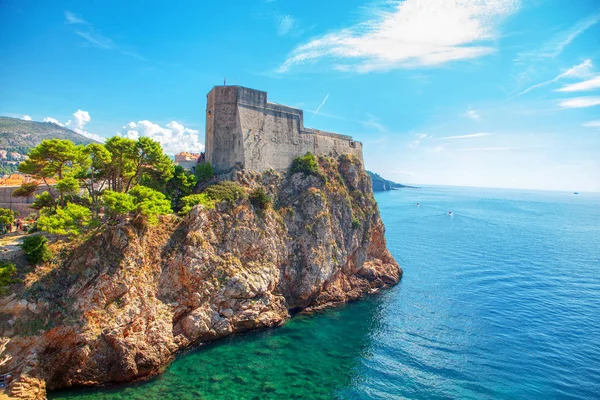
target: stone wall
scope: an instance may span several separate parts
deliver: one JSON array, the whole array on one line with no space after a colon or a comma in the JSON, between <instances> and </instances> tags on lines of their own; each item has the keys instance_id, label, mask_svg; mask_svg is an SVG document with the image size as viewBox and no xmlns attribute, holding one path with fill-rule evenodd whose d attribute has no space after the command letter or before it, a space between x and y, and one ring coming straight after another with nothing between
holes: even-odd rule
<instances>
[{"instance_id":1,"label":"stone wall","mask_svg":"<svg viewBox=\"0 0 600 400\"><path fill-rule=\"evenodd\" d=\"M294 158L309 151L315 154L336 155L350 153L356 156L362 161L362 144L355 141L349 136L311 129L304 127L302 110L266 101L268 93L236 86L216 86L208 95L206 133L206 158L217 172L225 172L237 166L248 170L261 171L270 169L281 170L287 169Z\"/></svg>"},{"instance_id":2,"label":"stone wall","mask_svg":"<svg viewBox=\"0 0 600 400\"><path fill-rule=\"evenodd\" d=\"M31 209L30 206L35 199L35 195L28 198L16 197L12 197L12 193L20 186L2 186L0 189L0 208L11 209L19 212L21 217L27 217L31 213L36 213L37 215L37 210ZM40 186L36 192L37 195L48 189L44 186Z\"/></svg>"}]
</instances>

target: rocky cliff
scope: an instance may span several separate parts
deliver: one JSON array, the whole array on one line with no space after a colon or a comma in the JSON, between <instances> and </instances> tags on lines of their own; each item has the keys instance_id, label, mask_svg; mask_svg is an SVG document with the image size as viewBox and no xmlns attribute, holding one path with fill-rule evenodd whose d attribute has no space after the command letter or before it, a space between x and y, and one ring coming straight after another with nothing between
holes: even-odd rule
<instances>
[{"instance_id":1,"label":"rocky cliff","mask_svg":"<svg viewBox=\"0 0 600 400\"><path fill-rule=\"evenodd\" d=\"M371 189L371 183L360 162L351 156L318 158L323 175L236 172L229 177L248 191L262 186L274 201L272 207L257 210L247 198L218 204L214 210L197 206L184 218L166 217L155 227L138 220L104 228L79 244L55 244L62 250L58 259L29 273L15 293L0 300L0 373L12 371L16 378L10 389L13 396L25 398L44 398L46 390L77 385L95 385L143 378L159 373L179 350L234 333L280 325L296 312L305 312L355 299L372 290L397 283L403 273L386 248L384 229Z\"/></svg>"}]
</instances>

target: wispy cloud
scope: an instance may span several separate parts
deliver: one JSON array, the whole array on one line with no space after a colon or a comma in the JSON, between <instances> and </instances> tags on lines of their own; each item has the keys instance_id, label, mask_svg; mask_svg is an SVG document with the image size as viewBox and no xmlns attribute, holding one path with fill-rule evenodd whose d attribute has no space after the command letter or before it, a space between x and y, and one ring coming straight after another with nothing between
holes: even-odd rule
<instances>
[{"instance_id":1,"label":"wispy cloud","mask_svg":"<svg viewBox=\"0 0 600 400\"><path fill-rule=\"evenodd\" d=\"M424 133L418 133L416 139L409 143L408 147L412 149L417 149L420 145L423 140L432 136Z\"/></svg>"},{"instance_id":2,"label":"wispy cloud","mask_svg":"<svg viewBox=\"0 0 600 400\"><path fill-rule=\"evenodd\" d=\"M477 148L465 148L455 149L455 151L464 151L475 152L496 151L506 151L517 150L521 148L519 147L479 147Z\"/></svg>"},{"instance_id":3,"label":"wispy cloud","mask_svg":"<svg viewBox=\"0 0 600 400\"><path fill-rule=\"evenodd\" d=\"M563 92L571 92L588 91L598 89L600 88L600 75L591 79L576 83L564 86L556 91Z\"/></svg>"},{"instance_id":4,"label":"wispy cloud","mask_svg":"<svg viewBox=\"0 0 600 400\"><path fill-rule=\"evenodd\" d=\"M279 15L277 19L277 31L278 35L283 36L289 33L297 24L297 22L295 18L290 15L285 14L287 15Z\"/></svg>"},{"instance_id":5,"label":"wispy cloud","mask_svg":"<svg viewBox=\"0 0 600 400\"><path fill-rule=\"evenodd\" d=\"M327 94L320 105L317 108L311 117L310 121L309 119L309 123L311 122L314 117L318 114L320 110L325 104L329 97L329 94Z\"/></svg>"},{"instance_id":6,"label":"wispy cloud","mask_svg":"<svg viewBox=\"0 0 600 400\"><path fill-rule=\"evenodd\" d=\"M87 24L87 21L86 21L75 14L69 11L65 11L65 14L66 22L70 24Z\"/></svg>"},{"instance_id":7,"label":"wispy cloud","mask_svg":"<svg viewBox=\"0 0 600 400\"><path fill-rule=\"evenodd\" d=\"M361 121L361 124L365 126L366 127L373 128L380 132L385 133L383 132L388 132L388 128L380 122L380 119L371 114L367 114L368 119L365 121Z\"/></svg>"},{"instance_id":8,"label":"wispy cloud","mask_svg":"<svg viewBox=\"0 0 600 400\"><path fill-rule=\"evenodd\" d=\"M451 61L477 58L494 52L493 40L498 38L497 27L502 18L515 12L519 8L520 0L446 0L442 1L424 0L393 1L392 11L372 10L373 17L352 27L336 31L314 39L294 49L278 70L285 72L297 65L326 59L333 62L333 69L365 73L403 67L428 66L440 65Z\"/></svg>"},{"instance_id":9,"label":"wispy cloud","mask_svg":"<svg viewBox=\"0 0 600 400\"><path fill-rule=\"evenodd\" d=\"M113 47L113 43L112 40L95 32L92 30L86 32L82 31L75 31L75 33L97 47L105 49L109 49Z\"/></svg>"},{"instance_id":10,"label":"wispy cloud","mask_svg":"<svg viewBox=\"0 0 600 400\"><path fill-rule=\"evenodd\" d=\"M554 58L561 54L566 47L580 35L600 21L600 12L586 17L580 20L570 27L558 33L545 43L540 46L540 48L534 51L519 53L515 61L519 63L524 62L532 58L541 59Z\"/></svg>"},{"instance_id":11,"label":"wispy cloud","mask_svg":"<svg viewBox=\"0 0 600 400\"><path fill-rule=\"evenodd\" d=\"M595 128L600 128L600 120L596 120L594 121L590 121L582 124L582 126L586 127Z\"/></svg>"},{"instance_id":12,"label":"wispy cloud","mask_svg":"<svg viewBox=\"0 0 600 400\"><path fill-rule=\"evenodd\" d=\"M465 117L469 118L473 120L480 120L481 118L480 114L476 111L470 108L462 115Z\"/></svg>"},{"instance_id":13,"label":"wispy cloud","mask_svg":"<svg viewBox=\"0 0 600 400\"><path fill-rule=\"evenodd\" d=\"M140 60L144 60L144 58L136 52L126 48L126 46L119 46L110 38L99 33L92 24L88 22L79 16L69 11L65 11L65 21L69 24L76 25L79 27L73 31L74 33L82 38L95 47L108 50L115 50L124 55L130 57Z\"/></svg>"},{"instance_id":14,"label":"wispy cloud","mask_svg":"<svg viewBox=\"0 0 600 400\"><path fill-rule=\"evenodd\" d=\"M600 97L596 96L592 96L588 97L581 97L569 99L559 102L559 106L563 108L585 108L600 105Z\"/></svg>"},{"instance_id":15,"label":"wispy cloud","mask_svg":"<svg viewBox=\"0 0 600 400\"><path fill-rule=\"evenodd\" d=\"M539 88L556 82L564 78L569 77L575 77L584 76L588 75L591 71L593 67L592 61L588 59L583 62L570 68L564 72L549 80L535 84L522 91L514 96L512 97L517 97L525 94L531 91Z\"/></svg>"},{"instance_id":16,"label":"wispy cloud","mask_svg":"<svg viewBox=\"0 0 600 400\"><path fill-rule=\"evenodd\" d=\"M494 135L495 134L491 133L481 132L483 133L478 133L462 135L454 136L441 137L438 139L443 140L450 140L465 139L481 137L490 136Z\"/></svg>"}]
</instances>

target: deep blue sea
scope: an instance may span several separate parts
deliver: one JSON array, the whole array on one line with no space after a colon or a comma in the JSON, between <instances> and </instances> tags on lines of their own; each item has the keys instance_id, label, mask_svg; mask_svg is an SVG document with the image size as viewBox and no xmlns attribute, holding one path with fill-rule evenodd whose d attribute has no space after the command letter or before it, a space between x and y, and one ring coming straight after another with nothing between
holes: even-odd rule
<instances>
[{"instance_id":1,"label":"deep blue sea","mask_svg":"<svg viewBox=\"0 0 600 400\"><path fill-rule=\"evenodd\" d=\"M391 399L600 399L600 194L436 187L415 188L375 195L387 230L388 246L405 271L401 284L363 300L313 315L295 317L281 328L228 338L181 355L160 378L144 383L108 389L76 390L51 394L50 398L109 399Z\"/></svg>"}]
</instances>

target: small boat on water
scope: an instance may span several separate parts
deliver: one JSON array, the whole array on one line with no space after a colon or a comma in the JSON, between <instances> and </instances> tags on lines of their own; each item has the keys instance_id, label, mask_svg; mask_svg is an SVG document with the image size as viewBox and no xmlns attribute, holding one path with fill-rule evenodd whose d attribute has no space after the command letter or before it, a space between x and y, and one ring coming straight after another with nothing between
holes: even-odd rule
<instances>
[{"instance_id":1,"label":"small boat on water","mask_svg":"<svg viewBox=\"0 0 600 400\"><path fill-rule=\"evenodd\" d=\"M416 203L416 206L419 207L420 205L420 203Z\"/></svg>"},{"instance_id":2,"label":"small boat on water","mask_svg":"<svg viewBox=\"0 0 600 400\"><path fill-rule=\"evenodd\" d=\"M579 192L575 192L572 194L577 195L579 194Z\"/></svg>"},{"instance_id":3,"label":"small boat on water","mask_svg":"<svg viewBox=\"0 0 600 400\"><path fill-rule=\"evenodd\" d=\"M452 211L448 211L448 215L452 215L451 216L453 215Z\"/></svg>"}]
</instances>

